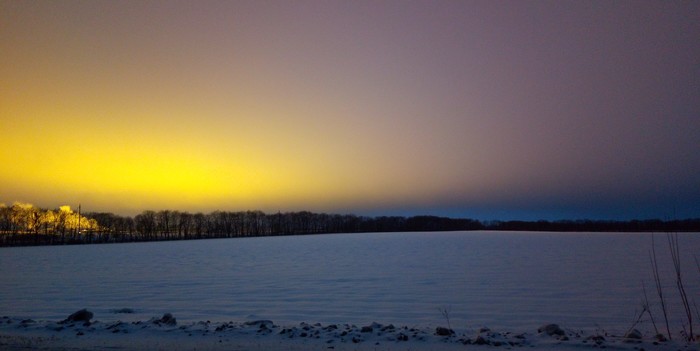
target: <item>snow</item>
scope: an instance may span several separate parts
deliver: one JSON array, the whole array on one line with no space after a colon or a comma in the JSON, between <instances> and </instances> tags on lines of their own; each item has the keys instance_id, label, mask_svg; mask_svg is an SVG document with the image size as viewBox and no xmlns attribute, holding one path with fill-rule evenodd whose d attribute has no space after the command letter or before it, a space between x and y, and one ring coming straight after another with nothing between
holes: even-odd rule
<instances>
[{"instance_id":1,"label":"snow","mask_svg":"<svg viewBox=\"0 0 700 351\"><path fill-rule=\"evenodd\" d=\"M529 345L542 349L592 345L589 336L607 335L606 345L632 349L641 346L620 341L641 307L642 281L646 283L658 325L661 317L654 291L650 262L651 234L451 232L447 233L387 233L323 235L53 247L0 248L0 269L4 283L0 289L0 324L0 345L41 344L89 349L102 345L138 349L136 338L142 347L167 349L166 344L182 350L201 342L215 350L218 344L250 349L326 349L329 339L334 349L431 349L438 343L440 349L464 347L463 340L474 340L482 326L494 331L486 339L516 342L513 335L524 334ZM700 296L700 276L692 256L700 251L700 235L680 234L684 278L690 297ZM681 318L665 236L657 234L656 242L662 277L670 305L674 332L679 332ZM399 332L367 335L359 330L373 322L419 330L424 340L411 339L407 347L396 339ZM94 313L94 324L78 336L81 326L55 331L55 324L84 307ZM333 325L353 325L364 338L359 344L325 332L322 327ZM283 329L302 329L302 323L313 323L323 337L319 339L279 334ZM557 322L571 337L566 342L537 332L540 326ZM636 327L644 336L644 349L654 349L652 324L646 319ZM272 320L277 328L263 336L245 321ZM440 310L447 309L455 337L434 336L436 327L448 325ZM147 322L171 312L179 324L170 329ZM122 322L127 333L114 333L106 327ZM198 335L207 320L209 333ZM237 327L214 331L227 323ZM21 321L28 319L36 321L23 327Z\"/></svg>"},{"instance_id":2,"label":"snow","mask_svg":"<svg viewBox=\"0 0 700 351\"><path fill-rule=\"evenodd\" d=\"M636 340L608 334L586 334L568 329L558 329L559 333L549 333L545 331L530 331L518 333L495 331L485 327L475 330L456 329L452 335L438 335L437 329L389 325L376 323L363 326L331 324L327 325L302 323L290 326L280 326L271 321L225 322L214 323L207 321L177 325L159 323L157 319L127 323L121 321L106 323L98 321L65 324L47 321L21 320L2 317L0 321L0 350L40 349L45 350L106 350L111 349L134 350L342 350L461 350L472 347L485 346L509 349L525 347L532 350L579 350L583 348L608 348L622 350L663 350L694 349L698 345L681 342L657 342L653 339Z\"/></svg>"}]
</instances>

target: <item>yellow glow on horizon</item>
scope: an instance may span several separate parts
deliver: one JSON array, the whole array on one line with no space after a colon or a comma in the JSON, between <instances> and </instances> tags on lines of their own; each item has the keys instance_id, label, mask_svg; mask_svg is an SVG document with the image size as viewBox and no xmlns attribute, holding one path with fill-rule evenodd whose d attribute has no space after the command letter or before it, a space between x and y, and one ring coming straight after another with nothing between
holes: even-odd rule
<instances>
[{"instance_id":1,"label":"yellow glow on horizon","mask_svg":"<svg viewBox=\"0 0 700 351\"><path fill-rule=\"evenodd\" d=\"M160 111L171 118L147 118L142 111L132 111L130 118L89 118L91 108L85 111L37 106L27 110L25 105L3 120L8 134L4 136L5 147L0 152L0 162L13 165L0 175L0 184L11 184L42 195L61 193L84 197L97 198L105 208L112 202L140 208L191 208L252 209L297 206L310 207L368 199L379 187L369 178L356 175L371 170L359 168L351 172L361 161L347 158L348 154L338 154L331 148L319 147L308 134L299 133L296 128L271 128L263 122L252 122L238 127L233 123L220 118L221 128L212 127L207 119L199 121L207 125L205 129L172 111ZM118 111L111 112L99 111L104 115L124 116Z\"/></svg>"},{"instance_id":2,"label":"yellow glow on horizon","mask_svg":"<svg viewBox=\"0 0 700 351\"><path fill-rule=\"evenodd\" d=\"M433 167L426 162L414 170L410 166L429 159L430 149L422 147L406 148L404 143L414 134L406 132L406 126L395 130L396 120L374 122L371 117L389 112L363 105L340 103L338 98L325 100L304 93L303 84L295 90L259 82L276 82L272 77L217 82L215 74L192 80L184 69L175 78L156 72L144 72L141 67L128 74L83 69L71 62L56 63L52 61L34 65L37 70L22 75L11 72L3 83L13 87L0 97L0 128L3 146L0 150L0 163L8 166L0 174L4 201L28 201L40 206L54 206L60 203L92 202L107 210L128 208L130 212L148 209L259 209L266 210L343 208L413 200L443 185L429 181L426 175ZM397 131L389 137L381 130Z\"/></svg>"}]
</instances>

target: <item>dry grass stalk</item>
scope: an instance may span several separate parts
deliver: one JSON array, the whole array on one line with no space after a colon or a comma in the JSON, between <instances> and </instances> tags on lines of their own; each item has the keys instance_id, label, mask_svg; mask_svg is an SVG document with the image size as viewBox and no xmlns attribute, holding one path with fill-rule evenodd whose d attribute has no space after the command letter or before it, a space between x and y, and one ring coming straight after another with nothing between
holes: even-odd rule
<instances>
[{"instance_id":1,"label":"dry grass stalk","mask_svg":"<svg viewBox=\"0 0 700 351\"><path fill-rule=\"evenodd\" d=\"M656 336L657 335L661 334L659 332L652 313L650 307L650 305L644 282L642 282L643 291L644 295L644 299L642 303L643 312L645 310L648 314L649 316L655 331Z\"/></svg>"},{"instance_id":2,"label":"dry grass stalk","mask_svg":"<svg viewBox=\"0 0 700 351\"><path fill-rule=\"evenodd\" d=\"M668 233L667 238L671 254L672 261L676 277L676 285L681 298L682 305L683 305L688 325L688 331L685 333L688 341L694 341L692 314L688 297L684 286L681 272L680 253L677 233Z\"/></svg>"},{"instance_id":3,"label":"dry grass stalk","mask_svg":"<svg viewBox=\"0 0 700 351\"><path fill-rule=\"evenodd\" d=\"M650 254L650 258L653 270L655 284L657 295L659 298L663 316L666 328L667 335L669 340L672 340L672 336L670 330L668 314L668 311L663 293L663 290L660 277L654 239L654 234L651 235L652 241L652 248Z\"/></svg>"}]
</instances>

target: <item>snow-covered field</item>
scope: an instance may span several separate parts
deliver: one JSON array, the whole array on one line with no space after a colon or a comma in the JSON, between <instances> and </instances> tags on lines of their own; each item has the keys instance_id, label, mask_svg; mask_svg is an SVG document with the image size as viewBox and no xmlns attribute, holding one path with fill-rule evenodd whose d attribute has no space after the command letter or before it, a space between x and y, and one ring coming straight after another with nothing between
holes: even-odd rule
<instances>
[{"instance_id":1,"label":"snow-covered field","mask_svg":"<svg viewBox=\"0 0 700 351\"><path fill-rule=\"evenodd\" d=\"M651 234L452 232L426 233L347 234L55 247L0 248L0 270L3 282L0 295L0 333L0 349L43 348L210 349L388 349L461 349L480 340L509 347L534 346L539 349L605 345L609 347L658 349L697 348L697 344L653 344L654 329L647 317L636 326L645 338L642 344L623 342L621 337L630 327L641 307L644 280L657 324L662 321L649 258ZM675 339L683 326L665 234L656 234L656 246ZM679 234L687 295L700 301L700 274L693 257L700 254L700 234ZM58 323L83 307L94 313L91 323ZM539 327L556 322L569 338L537 332ZM444 312L449 312L449 324L456 334L452 336L435 335L437 327L448 327ZM172 313L178 324L153 323L166 313Z\"/></svg>"}]
</instances>

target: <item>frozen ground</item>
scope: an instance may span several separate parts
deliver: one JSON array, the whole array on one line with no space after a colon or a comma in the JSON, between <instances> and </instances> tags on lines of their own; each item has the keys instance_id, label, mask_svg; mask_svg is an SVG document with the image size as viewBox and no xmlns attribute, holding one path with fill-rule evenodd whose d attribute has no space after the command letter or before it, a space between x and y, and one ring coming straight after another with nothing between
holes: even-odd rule
<instances>
[{"instance_id":1,"label":"frozen ground","mask_svg":"<svg viewBox=\"0 0 700 351\"><path fill-rule=\"evenodd\" d=\"M645 338L642 344L624 342L619 338L628 330L641 306L643 280L650 292L653 286L648 253L651 247L650 234L632 234L455 232L328 235L60 247L0 248L0 268L4 283L0 289L0 331L0 345L7 350L29 345L33 348L132 349L329 349L403 350L464 348L467 341L475 342L481 333L483 340L509 347L522 346L557 349L602 346L626 349L685 349L689 345L669 344L653 345L653 328L647 318L636 326ZM685 275L690 297L700 298L700 275L692 257L700 252L700 237L696 234L680 234ZM663 280L671 308L674 333L679 333L681 321L665 236L657 234L656 240ZM58 325L68 314L85 307L95 313L92 325ZM557 322L566 332L568 340L536 332L540 325ZM447 309L456 336L437 336L434 329L447 324L440 310ZM151 322L169 311L179 321L176 326L159 326ZM246 321L271 320L265 331ZM376 322L383 324L364 334L361 329ZM655 315L660 318L657 301L650 295ZM393 324L393 330L380 330ZM403 342L401 332L410 338ZM602 336L605 340L588 338Z\"/></svg>"}]
</instances>

